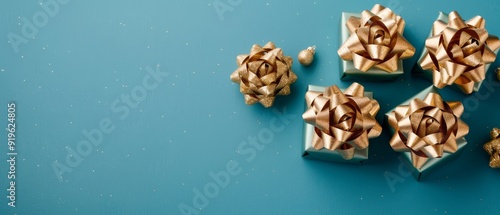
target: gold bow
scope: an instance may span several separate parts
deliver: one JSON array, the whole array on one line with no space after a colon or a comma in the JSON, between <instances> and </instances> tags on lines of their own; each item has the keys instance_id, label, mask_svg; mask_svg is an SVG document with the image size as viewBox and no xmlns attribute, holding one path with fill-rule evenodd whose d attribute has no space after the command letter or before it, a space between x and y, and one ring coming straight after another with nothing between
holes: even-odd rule
<instances>
[{"instance_id":1,"label":"gold bow","mask_svg":"<svg viewBox=\"0 0 500 215\"><path fill-rule=\"evenodd\" d=\"M306 123L314 125L314 134L312 142L312 146L318 150L325 148L329 150L337 150L344 159L349 160L353 158L356 149L365 149L369 144L368 139L379 136L382 130L380 124L376 121L375 116L380 108L377 101L364 96L364 87L358 83L354 83L342 93L336 85L326 88L323 93L320 92L308 91L305 96L308 108L302 116Z\"/></svg>"},{"instance_id":2,"label":"gold bow","mask_svg":"<svg viewBox=\"0 0 500 215\"><path fill-rule=\"evenodd\" d=\"M240 84L240 92L244 95L245 103L249 105L259 102L266 108L272 106L276 95L287 95L291 92L290 85L296 81L297 77L291 69L293 60L290 56L284 56L281 48L276 48L272 42L268 42L263 48L257 44L253 45L249 55L247 54L237 56L237 62L238 68L231 74L230 79L234 82Z\"/></svg>"},{"instance_id":3,"label":"gold bow","mask_svg":"<svg viewBox=\"0 0 500 215\"><path fill-rule=\"evenodd\" d=\"M490 159L489 166L492 168L500 168L500 129L498 128L493 128L491 132L490 133L491 141L483 145L483 149L490 155Z\"/></svg>"},{"instance_id":4,"label":"gold bow","mask_svg":"<svg viewBox=\"0 0 500 215\"><path fill-rule=\"evenodd\" d=\"M389 8L376 4L370 11L366 10L361 13L361 18L351 16L347 21L346 25L350 32L350 36L338 50L339 56L344 60L352 60L355 68L365 72L374 66L387 72L393 72L397 70L399 60L412 57L415 53L415 49L403 36L405 22L400 16L393 13Z\"/></svg>"},{"instance_id":5,"label":"gold bow","mask_svg":"<svg viewBox=\"0 0 500 215\"><path fill-rule=\"evenodd\" d=\"M448 85L456 84L464 93L471 94L474 90L475 83L485 80L485 65L494 62L496 57L495 51L500 47L500 42L497 37L488 34L485 28L485 21L481 16L476 16L465 22L455 10L448 15L449 20L448 23L438 20L434 22L431 37L427 38L425 44L427 52L419 62L423 70L432 70L433 84L435 87L442 88Z\"/></svg>"},{"instance_id":6,"label":"gold bow","mask_svg":"<svg viewBox=\"0 0 500 215\"><path fill-rule=\"evenodd\" d=\"M428 93L424 100L417 98L413 99L408 105L401 105L397 107L389 114L388 119L389 125L396 131L390 141L390 145L395 151L402 152L411 152L411 159L413 166L420 170L429 158L441 158L444 152L452 153L456 152L458 148L456 140L465 136L469 131L468 125L459 118L463 112L464 108L461 102L444 102L439 94L433 93Z\"/></svg>"}]
</instances>

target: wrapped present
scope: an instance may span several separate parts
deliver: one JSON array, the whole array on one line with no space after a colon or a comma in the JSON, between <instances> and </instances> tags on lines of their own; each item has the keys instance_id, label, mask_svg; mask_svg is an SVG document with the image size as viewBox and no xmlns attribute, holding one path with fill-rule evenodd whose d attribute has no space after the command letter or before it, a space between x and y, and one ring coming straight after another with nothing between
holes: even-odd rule
<instances>
[{"instance_id":1,"label":"wrapped present","mask_svg":"<svg viewBox=\"0 0 500 215\"><path fill-rule=\"evenodd\" d=\"M281 48L276 48L272 42L269 42L262 47L257 44L253 45L249 54L237 55L237 62L238 68L231 74L230 79L234 82L240 84L240 92L244 95L245 103L249 105L259 102L265 107L267 108L272 106L277 95L288 95L291 91L289 86L297 80L296 74L291 70L292 66L293 60L290 56L285 56Z\"/></svg>"},{"instance_id":2,"label":"wrapped present","mask_svg":"<svg viewBox=\"0 0 500 215\"><path fill-rule=\"evenodd\" d=\"M393 134L390 143L391 147L396 151L402 153L403 159L408 165L417 180L428 174L434 169L453 159L457 158L467 143L464 137L469 131L468 125L459 118L465 109L461 102L444 102L435 87L431 86L390 111L386 115L386 120Z\"/></svg>"},{"instance_id":3,"label":"wrapped present","mask_svg":"<svg viewBox=\"0 0 500 215\"><path fill-rule=\"evenodd\" d=\"M499 39L495 36L489 34L485 28L485 21L481 16L476 16L465 22L457 12L453 11L448 15L444 13L440 12L438 18L434 23L428 38L426 40L423 52L418 61L419 66L415 65L413 70L416 73L424 74L427 78L432 80L434 86L438 88L443 88L450 85L454 85L466 94L470 94L479 90L491 63L495 61L500 45Z\"/></svg>"},{"instance_id":4,"label":"wrapped present","mask_svg":"<svg viewBox=\"0 0 500 215\"><path fill-rule=\"evenodd\" d=\"M382 128L375 118L380 107L377 101L373 99L372 93L364 91L364 87L358 83L354 83L343 92L336 86L326 87L322 87L310 85L306 95L306 111L302 116L305 121L304 128L305 135L303 153L302 157L330 161L340 161L360 163L368 158L368 153L369 139L380 135Z\"/></svg>"},{"instance_id":5,"label":"wrapped present","mask_svg":"<svg viewBox=\"0 0 500 215\"><path fill-rule=\"evenodd\" d=\"M402 59L410 58L414 55L415 49L403 36L405 21L391 10L380 5L376 4L370 11L366 10L361 13L351 13L343 12L341 20L341 45L337 52L340 57L340 78L343 80L368 80L373 81L391 79L403 74L403 66Z\"/></svg>"}]
</instances>

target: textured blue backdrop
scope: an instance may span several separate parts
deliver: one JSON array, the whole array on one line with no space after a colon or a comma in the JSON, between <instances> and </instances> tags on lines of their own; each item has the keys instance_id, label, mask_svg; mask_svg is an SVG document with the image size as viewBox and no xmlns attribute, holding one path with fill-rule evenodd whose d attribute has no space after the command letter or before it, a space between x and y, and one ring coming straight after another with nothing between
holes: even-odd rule
<instances>
[{"instance_id":1,"label":"textured blue backdrop","mask_svg":"<svg viewBox=\"0 0 500 215\"><path fill-rule=\"evenodd\" d=\"M451 88L439 90L447 100L467 101L465 121L470 125L469 143L459 159L438 170L419 183L399 169L401 162L388 144L389 136L386 132L371 142L370 161L361 166L301 159L303 97L308 84L349 86L350 82L340 82L338 75L339 22L342 11L359 12L378 3L391 7L406 20L405 36L417 49L416 56L404 62L406 74L392 82L361 82L368 91L373 91L382 108L377 117L382 123L383 113L430 85L428 80L412 76L409 72L420 52L430 28L439 11L449 12L457 9L465 20L479 14L486 19L487 28L491 34L500 35L500 5L493 1L433 1L393 0L352 2L348 1L251 1L247 0L159 1L76 1L64 0L18 1L8 0L0 3L0 117L1 126L7 126L7 104L14 101L17 106L16 208L8 207L7 132L0 132L0 213L8 214L181 214L179 208L202 214L444 214L496 213L500 208L498 201L500 171L488 168L488 157L482 149L482 144L489 140L489 131L495 126L500 126L500 87L491 70L488 76L491 88L482 88L480 92L483 97L465 96ZM317 46L314 65L305 69L296 60L293 69L300 79L292 86L292 95L278 98L273 108L245 105L237 86L229 80L229 75L236 69L235 58L238 54L248 53L253 43L264 44L270 40L295 59L298 52L311 45ZM384 175L389 173L400 176L398 183L388 183ZM261 148L251 145L256 138L259 143L266 142ZM497 59L492 68L500 66Z\"/></svg>"}]
</instances>

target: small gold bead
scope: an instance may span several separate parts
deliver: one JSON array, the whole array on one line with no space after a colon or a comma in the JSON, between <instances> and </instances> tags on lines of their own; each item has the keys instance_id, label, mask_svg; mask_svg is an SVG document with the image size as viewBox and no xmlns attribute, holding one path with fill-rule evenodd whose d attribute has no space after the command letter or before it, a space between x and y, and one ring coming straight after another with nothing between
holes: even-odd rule
<instances>
[{"instance_id":1,"label":"small gold bead","mask_svg":"<svg viewBox=\"0 0 500 215\"><path fill-rule=\"evenodd\" d=\"M315 51L316 46L311 46L313 47L308 47L308 48L299 52L298 56L298 60L302 65L307 66L311 64L313 62Z\"/></svg>"}]
</instances>

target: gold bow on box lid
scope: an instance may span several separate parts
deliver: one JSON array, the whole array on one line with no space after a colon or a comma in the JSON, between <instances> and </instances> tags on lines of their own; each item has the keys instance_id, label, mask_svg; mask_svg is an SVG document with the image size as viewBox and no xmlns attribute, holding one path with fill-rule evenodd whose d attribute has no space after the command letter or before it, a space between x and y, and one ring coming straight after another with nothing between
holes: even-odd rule
<instances>
[{"instance_id":1,"label":"gold bow on box lid","mask_svg":"<svg viewBox=\"0 0 500 215\"><path fill-rule=\"evenodd\" d=\"M251 49L250 54L237 55L237 62L238 68L231 74L230 79L234 82L240 84L240 92L244 95L245 103L249 105L259 102L265 107L267 108L272 106L277 95L288 95L291 91L289 86L297 80L296 74L291 70L293 61L291 57L284 55L281 48L276 48L273 42L269 42L262 47L257 44L254 44Z\"/></svg>"},{"instance_id":2,"label":"gold bow on box lid","mask_svg":"<svg viewBox=\"0 0 500 215\"><path fill-rule=\"evenodd\" d=\"M351 75L356 76L381 76L392 77L403 74L402 59L410 58L414 55L415 49L403 36L405 24L404 20L390 9L380 5L376 4L370 11L366 10L359 14L342 12L341 37L341 42L344 42L338 50L338 54L342 60L342 70L344 74L341 74L341 78Z\"/></svg>"},{"instance_id":3,"label":"gold bow on box lid","mask_svg":"<svg viewBox=\"0 0 500 215\"><path fill-rule=\"evenodd\" d=\"M481 84L484 79L490 64L495 61L500 45L499 39L495 36L489 34L485 28L485 21L481 16L476 16L466 21L465 22L455 10L448 15L444 13L440 12L438 18L434 23L429 36L426 40L425 44L425 48L418 62L422 69L429 73L428 77L432 77L433 85L438 88L442 88L446 86L456 84L465 94L470 94L475 91L479 90Z\"/></svg>"},{"instance_id":4,"label":"gold bow on box lid","mask_svg":"<svg viewBox=\"0 0 500 215\"><path fill-rule=\"evenodd\" d=\"M305 140L303 156L322 160L335 161L345 161L358 162L368 158L368 153L369 139L380 135L382 128L375 118L380 107L377 101L373 99L372 93L364 91L364 87L358 83L354 83L343 92L337 86L321 87L310 85L306 95L306 107L307 109L303 115L305 122Z\"/></svg>"},{"instance_id":5,"label":"gold bow on box lid","mask_svg":"<svg viewBox=\"0 0 500 215\"><path fill-rule=\"evenodd\" d=\"M468 125L459 118L464 110L462 103L457 101L449 102L445 102L434 87L432 86L425 90L398 106L386 114L387 121L389 125L394 133L390 141L391 147L398 152L403 152L406 158L416 170L416 173L423 173L444 163L445 161L458 155L458 153L467 143L464 137L469 131Z\"/></svg>"}]
</instances>

